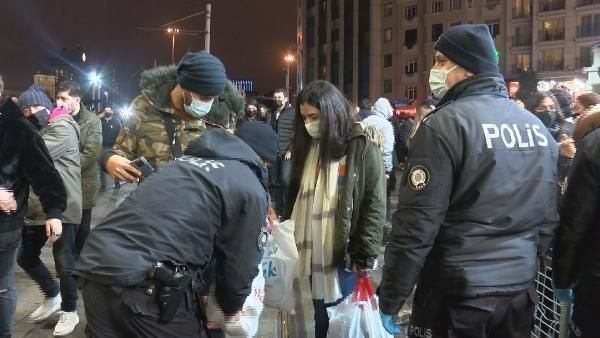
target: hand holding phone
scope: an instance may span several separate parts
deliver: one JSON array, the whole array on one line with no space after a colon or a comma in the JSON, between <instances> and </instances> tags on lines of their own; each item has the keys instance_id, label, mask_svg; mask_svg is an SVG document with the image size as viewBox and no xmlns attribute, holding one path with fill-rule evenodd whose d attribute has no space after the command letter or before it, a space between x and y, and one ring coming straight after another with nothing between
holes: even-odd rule
<instances>
[{"instance_id":1,"label":"hand holding phone","mask_svg":"<svg viewBox=\"0 0 600 338\"><path fill-rule=\"evenodd\" d=\"M151 164L147 161L145 157L142 156L130 162L130 164L136 168L141 172L141 177L146 178L151 175L154 171L154 169Z\"/></svg>"}]
</instances>

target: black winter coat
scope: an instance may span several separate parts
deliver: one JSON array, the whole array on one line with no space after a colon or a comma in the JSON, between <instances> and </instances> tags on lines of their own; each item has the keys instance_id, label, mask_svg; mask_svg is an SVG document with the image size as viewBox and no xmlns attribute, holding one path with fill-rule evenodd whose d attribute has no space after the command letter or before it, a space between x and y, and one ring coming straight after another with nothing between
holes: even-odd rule
<instances>
[{"instance_id":1,"label":"black winter coat","mask_svg":"<svg viewBox=\"0 0 600 338\"><path fill-rule=\"evenodd\" d=\"M277 119L274 110L271 114L270 123L274 130L278 136L277 149L279 155L283 155L289 150L291 150L290 143L290 139L292 135L294 129L295 115L295 109L289 105L284 108L280 114L279 118Z\"/></svg>"},{"instance_id":2,"label":"black winter coat","mask_svg":"<svg viewBox=\"0 0 600 338\"><path fill-rule=\"evenodd\" d=\"M0 187L13 190L18 207L17 212L13 214L7 215L0 213L0 233L18 230L23 224L23 220L26 213L30 185L39 197L44 211L48 219L53 218L61 218L67 203L67 195L60 175L55 167L43 140L37 131L30 122L26 120L22 113L11 99L7 98L0 102Z\"/></svg>"},{"instance_id":3,"label":"black winter coat","mask_svg":"<svg viewBox=\"0 0 600 338\"><path fill-rule=\"evenodd\" d=\"M184 156L163 166L143 182L135 192L131 195L100 224L93 229L76 264L75 274L106 285L125 286L137 285L146 279L147 270L157 261L172 261L185 264L193 270L198 271L209 263L213 256L216 260L216 298L225 314L233 314L240 310L251 289L251 284L258 271L257 267L262 256L262 244L265 236L268 195L264 183L265 172L256 153L239 138L223 130L210 130L188 145Z\"/></svg>"},{"instance_id":4,"label":"black winter coat","mask_svg":"<svg viewBox=\"0 0 600 338\"><path fill-rule=\"evenodd\" d=\"M561 219L560 225L557 229L553 257L553 280L556 288L569 288L576 280L600 280L600 128L596 128L584 137L578 147L567 182L566 189L560 212Z\"/></svg>"},{"instance_id":5,"label":"black winter coat","mask_svg":"<svg viewBox=\"0 0 600 338\"><path fill-rule=\"evenodd\" d=\"M398 209L394 216L390 244L386 247L384 272L380 289L380 302L382 313L396 314L419 280L419 287L434 289L446 294L467 297L518 292L531 286L537 272L537 252L545 252L549 246L555 227L558 223L557 205L557 145L539 119L509 100L503 79L495 74L479 74L457 84L446 95L436 110L426 116L411 143L405 173L400 186Z\"/></svg>"}]
</instances>

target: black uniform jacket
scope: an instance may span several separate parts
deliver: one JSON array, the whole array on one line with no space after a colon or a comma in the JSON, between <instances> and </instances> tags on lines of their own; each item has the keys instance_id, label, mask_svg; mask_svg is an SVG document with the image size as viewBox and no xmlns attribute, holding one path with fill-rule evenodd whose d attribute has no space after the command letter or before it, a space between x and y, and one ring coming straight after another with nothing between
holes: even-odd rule
<instances>
[{"instance_id":1,"label":"black uniform jacket","mask_svg":"<svg viewBox=\"0 0 600 338\"><path fill-rule=\"evenodd\" d=\"M410 294L416 282L422 287L438 290L442 293L461 296L474 296L516 292L529 288L536 274L536 252L545 250L550 244L552 233L558 222L557 205L557 145L540 120L508 99L504 80L497 74L480 74L459 82L449 91L436 109L426 117L411 143L406 171L400 185L398 210L394 213L391 240L386 249L384 272L380 290L382 311L389 314L396 313Z\"/></svg>"},{"instance_id":2,"label":"black uniform jacket","mask_svg":"<svg viewBox=\"0 0 600 338\"><path fill-rule=\"evenodd\" d=\"M27 204L30 184L39 197L44 211L48 218L61 218L67 204L67 194L60 175L56 169L46 146L39 133L30 122L26 120L22 113L9 97L0 101L0 187L13 190L18 207L17 212L9 215L0 212L0 233L20 230L27 210Z\"/></svg>"},{"instance_id":3,"label":"black uniform jacket","mask_svg":"<svg viewBox=\"0 0 600 338\"><path fill-rule=\"evenodd\" d=\"M90 233L76 266L76 274L106 285L127 286L138 284L146 279L146 272L154 262L168 260L187 265L197 271L209 262L213 254L216 259L216 297L225 314L233 314L240 310L250 291L262 253L263 230L265 226L268 195L263 183L264 171L257 154L239 138L223 130L210 130L188 145L184 156L162 167L143 182L135 192Z\"/></svg>"},{"instance_id":4,"label":"black uniform jacket","mask_svg":"<svg viewBox=\"0 0 600 338\"><path fill-rule=\"evenodd\" d=\"M560 226L557 228L553 260L553 280L556 288L569 288L577 280L600 281L600 128L596 128L585 136L579 144L577 150L567 182L566 189L560 211Z\"/></svg>"}]
</instances>

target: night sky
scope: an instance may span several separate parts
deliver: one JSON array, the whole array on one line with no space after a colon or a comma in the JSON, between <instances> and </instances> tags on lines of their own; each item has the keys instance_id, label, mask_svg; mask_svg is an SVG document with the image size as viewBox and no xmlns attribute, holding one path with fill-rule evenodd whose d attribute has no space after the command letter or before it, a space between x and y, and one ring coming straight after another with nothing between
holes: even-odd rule
<instances>
[{"instance_id":1,"label":"night sky","mask_svg":"<svg viewBox=\"0 0 600 338\"><path fill-rule=\"evenodd\" d=\"M171 51L171 37L166 33L155 31L141 31L138 27L154 28L204 9L207 0L97 0L0 0L0 72L4 78L6 90L23 90L33 82L33 76L50 56L55 55L64 47L71 49L80 43L87 55L87 63L96 65L110 74L114 68L123 96L131 99L137 92L138 74L141 69L152 68L155 59L159 65L170 63ZM295 43L296 16L297 2L293 0L212 0L211 51L224 62L229 78L254 80L256 90L265 91L286 85L283 56L288 48ZM196 51L204 48L204 36L177 36L175 56L176 63L187 50ZM204 15L177 24L178 28L193 30L204 30Z\"/></svg>"}]
</instances>

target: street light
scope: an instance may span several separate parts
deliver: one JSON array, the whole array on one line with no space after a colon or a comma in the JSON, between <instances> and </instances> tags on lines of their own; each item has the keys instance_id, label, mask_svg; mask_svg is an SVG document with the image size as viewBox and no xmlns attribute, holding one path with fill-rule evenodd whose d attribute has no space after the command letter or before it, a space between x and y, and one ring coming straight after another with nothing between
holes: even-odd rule
<instances>
[{"instance_id":1,"label":"street light","mask_svg":"<svg viewBox=\"0 0 600 338\"><path fill-rule=\"evenodd\" d=\"M285 55L284 60L286 63L286 90L289 94L290 88L290 64L294 62L295 60L294 56L289 52Z\"/></svg>"},{"instance_id":2,"label":"street light","mask_svg":"<svg viewBox=\"0 0 600 338\"><path fill-rule=\"evenodd\" d=\"M166 32L172 36L172 45L171 62L172 64L176 63L174 62L175 46L175 34L177 34L181 31L178 28L168 27Z\"/></svg>"},{"instance_id":3,"label":"street light","mask_svg":"<svg viewBox=\"0 0 600 338\"><path fill-rule=\"evenodd\" d=\"M100 101L100 97L101 79L102 81L101 75L94 70L89 74L89 79L92 84L92 101L95 102L96 98L96 93L97 91L97 95L98 101ZM95 107L99 109L99 104Z\"/></svg>"}]
</instances>

